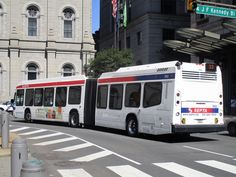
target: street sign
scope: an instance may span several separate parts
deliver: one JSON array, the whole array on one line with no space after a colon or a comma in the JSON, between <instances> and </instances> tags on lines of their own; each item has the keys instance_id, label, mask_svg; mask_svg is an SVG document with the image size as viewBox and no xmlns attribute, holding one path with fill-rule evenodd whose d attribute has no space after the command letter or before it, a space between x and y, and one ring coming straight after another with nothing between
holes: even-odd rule
<instances>
[{"instance_id":1,"label":"street sign","mask_svg":"<svg viewBox=\"0 0 236 177\"><path fill-rule=\"evenodd\" d=\"M205 5L202 5L198 4L197 6L196 13L198 14L202 14L215 16L231 18L236 18L236 9L233 9L221 7Z\"/></svg>"}]
</instances>

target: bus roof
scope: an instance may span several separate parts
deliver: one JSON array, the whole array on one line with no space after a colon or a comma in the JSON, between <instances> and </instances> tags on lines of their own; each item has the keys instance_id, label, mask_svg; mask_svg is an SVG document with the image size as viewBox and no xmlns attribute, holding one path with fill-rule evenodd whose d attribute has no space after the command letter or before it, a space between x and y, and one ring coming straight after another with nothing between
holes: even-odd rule
<instances>
[{"instance_id":1,"label":"bus roof","mask_svg":"<svg viewBox=\"0 0 236 177\"><path fill-rule=\"evenodd\" d=\"M74 76L65 77L49 78L33 80L29 80L23 81L22 82L18 84L16 88L20 89L21 88L25 88L44 87L55 86L72 85L79 84L83 84L87 78L85 75L78 75Z\"/></svg>"},{"instance_id":2,"label":"bus roof","mask_svg":"<svg viewBox=\"0 0 236 177\"><path fill-rule=\"evenodd\" d=\"M176 63L179 61L172 61L168 62L164 62L152 64L140 65L137 66L123 67L114 72L110 72L104 73L100 76L100 78L117 77L127 75L140 75L140 73L145 74L153 73L157 71L157 69L162 68L172 68L176 67Z\"/></svg>"}]
</instances>

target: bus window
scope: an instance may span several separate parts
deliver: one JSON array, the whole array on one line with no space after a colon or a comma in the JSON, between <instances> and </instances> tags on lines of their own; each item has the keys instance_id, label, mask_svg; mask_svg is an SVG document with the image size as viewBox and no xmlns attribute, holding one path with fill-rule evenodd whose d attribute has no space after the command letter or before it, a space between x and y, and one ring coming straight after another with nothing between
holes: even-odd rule
<instances>
[{"instance_id":1,"label":"bus window","mask_svg":"<svg viewBox=\"0 0 236 177\"><path fill-rule=\"evenodd\" d=\"M98 86L98 90L97 103L97 108L101 108L106 109L107 107L107 100L108 90L108 86L106 85L101 85L103 86Z\"/></svg>"},{"instance_id":2,"label":"bus window","mask_svg":"<svg viewBox=\"0 0 236 177\"><path fill-rule=\"evenodd\" d=\"M33 106L33 101L34 89L27 89L26 92L25 106Z\"/></svg>"},{"instance_id":3,"label":"bus window","mask_svg":"<svg viewBox=\"0 0 236 177\"><path fill-rule=\"evenodd\" d=\"M81 102L81 86L73 86L69 88L69 97L68 104L80 104Z\"/></svg>"},{"instance_id":4,"label":"bus window","mask_svg":"<svg viewBox=\"0 0 236 177\"><path fill-rule=\"evenodd\" d=\"M158 105L161 103L162 91L162 83L160 82L154 82L150 83L145 83L144 88L144 95L143 106L144 108L153 106Z\"/></svg>"},{"instance_id":5,"label":"bus window","mask_svg":"<svg viewBox=\"0 0 236 177\"><path fill-rule=\"evenodd\" d=\"M122 108L122 104L123 90L123 85L119 84L121 85L111 85L110 90L109 108L112 109L120 109Z\"/></svg>"},{"instance_id":6,"label":"bus window","mask_svg":"<svg viewBox=\"0 0 236 177\"><path fill-rule=\"evenodd\" d=\"M34 106L42 106L43 100L43 89L41 88L37 89L35 89L34 100Z\"/></svg>"},{"instance_id":7,"label":"bus window","mask_svg":"<svg viewBox=\"0 0 236 177\"><path fill-rule=\"evenodd\" d=\"M17 90L16 97L16 106L23 106L24 98L24 90Z\"/></svg>"},{"instance_id":8,"label":"bus window","mask_svg":"<svg viewBox=\"0 0 236 177\"><path fill-rule=\"evenodd\" d=\"M54 88L45 88L44 93L44 106L53 106L54 96Z\"/></svg>"},{"instance_id":9,"label":"bus window","mask_svg":"<svg viewBox=\"0 0 236 177\"><path fill-rule=\"evenodd\" d=\"M65 87L60 87L56 88L56 95L55 106L61 107L65 107L66 106L67 94L67 88Z\"/></svg>"},{"instance_id":10,"label":"bus window","mask_svg":"<svg viewBox=\"0 0 236 177\"><path fill-rule=\"evenodd\" d=\"M137 83L138 84L128 84L126 85L125 98L125 106L128 107L139 107L140 105L140 98L141 84Z\"/></svg>"}]
</instances>

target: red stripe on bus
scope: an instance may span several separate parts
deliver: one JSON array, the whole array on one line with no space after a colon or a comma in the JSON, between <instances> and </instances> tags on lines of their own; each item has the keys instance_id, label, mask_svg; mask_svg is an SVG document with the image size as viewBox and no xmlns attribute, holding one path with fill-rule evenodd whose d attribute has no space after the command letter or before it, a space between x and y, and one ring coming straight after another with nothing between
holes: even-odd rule
<instances>
[{"instance_id":1,"label":"red stripe on bus","mask_svg":"<svg viewBox=\"0 0 236 177\"><path fill-rule=\"evenodd\" d=\"M125 77L111 78L100 79L99 78L98 83L106 83L119 82L123 82L136 81L136 77L131 77L133 76L129 77Z\"/></svg>"},{"instance_id":2,"label":"red stripe on bus","mask_svg":"<svg viewBox=\"0 0 236 177\"><path fill-rule=\"evenodd\" d=\"M31 84L21 85L16 87L17 89L24 88L28 88L43 87L58 86L64 86L73 85L84 84L85 82L85 80L77 80L75 81L69 81L55 82L43 83Z\"/></svg>"}]
</instances>

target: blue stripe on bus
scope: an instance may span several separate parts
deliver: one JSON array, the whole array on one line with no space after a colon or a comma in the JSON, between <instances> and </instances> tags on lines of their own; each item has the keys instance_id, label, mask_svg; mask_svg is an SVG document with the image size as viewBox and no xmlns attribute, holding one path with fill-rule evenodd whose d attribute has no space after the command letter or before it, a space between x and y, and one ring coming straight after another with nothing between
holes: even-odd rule
<instances>
[{"instance_id":1,"label":"blue stripe on bus","mask_svg":"<svg viewBox=\"0 0 236 177\"><path fill-rule=\"evenodd\" d=\"M151 75L147 75L141 76L136 76L136 80L157 80L170 79L174 79L175 77L175 73L168 73L166 74Z\"/></svg>"},{"instance_id":2,"label":"blue stripe on bus","mask_svg":"<svg viewBox=\"0 0 236 177\"><path fill-rule=\"evenodd\" d=\"M195 112L194 110L195 108L185 108L181 108L181 113L219 113L219 109L217 108L197 108L195 109L204 109L207 111L205 112Z\"/></svg>"}]
</instances>

